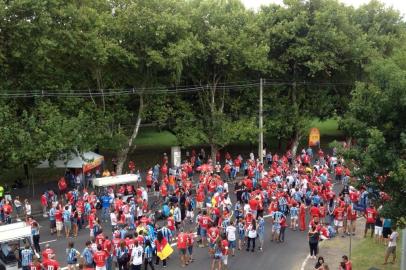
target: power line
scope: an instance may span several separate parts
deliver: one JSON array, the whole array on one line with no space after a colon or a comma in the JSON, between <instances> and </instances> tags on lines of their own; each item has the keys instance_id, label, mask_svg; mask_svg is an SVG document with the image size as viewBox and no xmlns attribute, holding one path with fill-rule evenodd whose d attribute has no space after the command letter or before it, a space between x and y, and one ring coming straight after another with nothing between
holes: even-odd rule
<instances>
[{"instance_id":1,"label":"power line","mask_svg":"<svg viewBox=\"0 0 406 270\"><path fill-rule=\"evenodd\" d=\"M0 98L27 98L44 97L81 98L104 97L122 96L144 94L152 95L157 94L177 94L198 92L208 90L215 88L221 90L225 90L236 91L259 86L259 82L241 81L239 82L232 82L228 84L224 83L216 85L209 84L201 86L182 87L178 88L168 87L169 88L161 87L154 88L126 89L105 89L97 90L93 89L83 90L8 90L4 90L0 94ZM291 86L295 84L305 86L352 86L355 84L351 82L308 82L304 81L300 82L288 81L267 80L262 84L265 86Z\"/></svg>"}]
</instances>

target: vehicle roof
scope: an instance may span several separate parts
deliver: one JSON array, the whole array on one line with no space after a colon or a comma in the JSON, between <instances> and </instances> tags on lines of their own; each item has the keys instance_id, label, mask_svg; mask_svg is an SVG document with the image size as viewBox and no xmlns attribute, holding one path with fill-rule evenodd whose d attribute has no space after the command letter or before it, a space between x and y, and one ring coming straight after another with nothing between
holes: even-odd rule
<instances>
[{"instance_id":1,"label":"vehicle roof","mask_svg":"<svg viewBox=\"0 0 406 270\"><path fill-rule=\"evenodd\" d=\"M16 223L5 225L0 226L0 243L7 242L20 239L23 239L31 236L31 226L29 226L24 222L20 222Z\"/></svg>"},{"instance_id":2,"label":"vehicle roof","mask_svg":"<svg viewBox=\"0 0 406 270\"><path fill-rule=\"evenodd\" d=\"M138 181L139 176L135 174L125 174L123 175L104 177L93 179L93 186L105 187L108 186L126 184L133 183Z\"/></svg>"}]
</instances>

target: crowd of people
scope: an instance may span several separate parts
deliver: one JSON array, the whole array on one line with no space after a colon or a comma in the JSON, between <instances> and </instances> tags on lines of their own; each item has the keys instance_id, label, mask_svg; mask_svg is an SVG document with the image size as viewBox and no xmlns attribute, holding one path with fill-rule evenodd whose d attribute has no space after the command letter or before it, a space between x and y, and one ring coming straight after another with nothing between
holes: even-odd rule
<instances>
[{"instance_id":1,"label":"crowd of people","mask_svg":"<svg viewBox=\"0 0 406 270\"><path fill-rule=\"evenodd\" d=\"M134 185L120 185L108 187L98 192L88 189L89 185L67 179L63 176L58 182L59 191L47 190L40 199L43 210L43 215L49 219L51 234L69 239L66 261L56 261L55 254L49 246L42 251L41 262L27 251L22 254L24 261L23 266L31 266L38 270L43 266L49 270L56 270L60 264L68 265L69 270L80 268L102 270L112 270L114 265L123 270L130 269L153 268L162 262L166 268L168 258L173 252L171 244L175 244L179 251L180 265L185 267L194 261L193 250L195 246L207 248L212 260L211 269L227 269L229 256L234 257L237 249L249 252L262 252L267 239L282 245L286 240L289 230L307 232L311 259L316 259L319 252L319 242L340 235L344 237L355 233L356 218L361 215L366 216L365 236L368 229L377 229L378 211L368 199L368 191L365 187L358 190L351 186L351 173L344 160L336 155L327 155L320 149L315 155L311 147L294 157L289 150L283 155L268 153L263 164L251 154L248 160L239 155L234 158L226 152L223 162L218 154L215 162L207 158L202 150L198 155L193 151L179 168L170 168L165 154L161 163L148 169L144 178ZM38 223L30 216L31 206L26 199L23 204L16 196L14 203L18 220L22 217L25 210L26 221L33 227L33 239L36 251L40 253ZM0 204L2 222L11 223L12 202L3 197ZM88 230L89 239L84 250L80 252L73 246L79 230ZM319 270L329 268L318 258ZM271 232L271 239L264 238L266 226ZM135 163L129 163L129 169L134 171ZM390 221L384 218L383 223L391 227ZM335 183L342 187L338 192L334 188ZM102 176L107 176L115 172L105 171ZM345 270L353 269L347 262ZM386 239L391 234L386 232Z\"/></svg>"}]
</instances>

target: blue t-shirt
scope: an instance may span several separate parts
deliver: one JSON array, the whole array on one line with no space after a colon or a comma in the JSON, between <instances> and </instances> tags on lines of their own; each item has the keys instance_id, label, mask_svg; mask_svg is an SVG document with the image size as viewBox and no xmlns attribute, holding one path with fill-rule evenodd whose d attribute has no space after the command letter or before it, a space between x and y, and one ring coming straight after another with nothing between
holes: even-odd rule
<instances>
[{"instance_id":1,"label":"blue t-shirt","mask_svg":"<svg viewBox=\"0 0 406 270\"><path fill-rule=\"evenodd\" d=\"M70 222L70 218L71 214L69 210L64 210L63 215L64 222Z\"/></svg>"},{"instance_id":2,"label":"blue t-shirt","mask_svg":"<svg viewBox=\"0 0 406 270\"><path fill-rule=\"evenodd\" d=\"M391 228L392 226L392 220L390 219L384 219L383 224L383 228Z\"/></svg>"},{"instance_id":3,"label":"blue t-shirt","mask_svg":"<svg viewBox=\"0 0 406 270\"><path fill-rule=\"evenodd\" d=\"M30 249L23 249L21 252L21 262L22 266L29 266L32 261L33 253L34 252Z\"/></svg>"},{"instance_id":4,"label":"blue t-shirt","mask_svg":"<svg viewBox=\"0 0 406 270\"><path fill-rule=\"evenodd\" d=\"M110 202L111 198L109 196L103 195L105 196L102 196L100 200L101 202L102 207L105 208L109 208L110 206Z\"/></svg>"},{"instance_id":5,"label":"blue t-shirt","mask_svg":"<svg viewBox=\"0 0 406 270\"><path fill-rule=\"evenodd\" d=\"M162 214L166 217L168 217L170 212L170 210L167 204L164 204L162 208Z\"/></svg>"},{"instance_id":6,"label":"blue t-shirt","mask_svg":"<svg viewBox=\"0 0 406 270\"><path fill-rule=\"evenodd\" d=\"M296 207L291 207L290 209L290 213L291 217L297 217L298 215L298 208Z\"/></svg>"}]
</instances>

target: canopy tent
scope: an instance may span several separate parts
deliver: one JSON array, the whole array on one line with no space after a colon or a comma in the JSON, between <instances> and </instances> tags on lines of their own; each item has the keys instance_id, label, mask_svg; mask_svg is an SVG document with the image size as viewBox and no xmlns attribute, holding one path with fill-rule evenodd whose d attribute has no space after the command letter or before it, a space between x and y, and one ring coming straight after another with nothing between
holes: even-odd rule
<instances>
[{"instance_id":1,"label":"canopy tent","mask_svg":"<svg viewBox=\"0 0 406 270\"><path fill-rule=\"evenodd\" d=\"M93 179L93 186L102 187L117 185L134 183L138 181L139 180L139 176L135 174L125 174L123 175L111 176L107 177L97 178Z\"/></svg>"},{"instance_id":2,"label":"canopy tent","mask_svg":"<svg viewBox=\"0 0 406 270\"><path fill-rule=\"evenodd\" d=\"M101 165L104 160L104 156L91 152L86 152L80 155L73 155L68 158L68 156L63 157L53 162L53 167L58 168L76 168L83 169L83 173L84 173L92 169ZM41 162L37 168L47 168L52 167L48 160Z\"/></svg>"}]
</instances>

